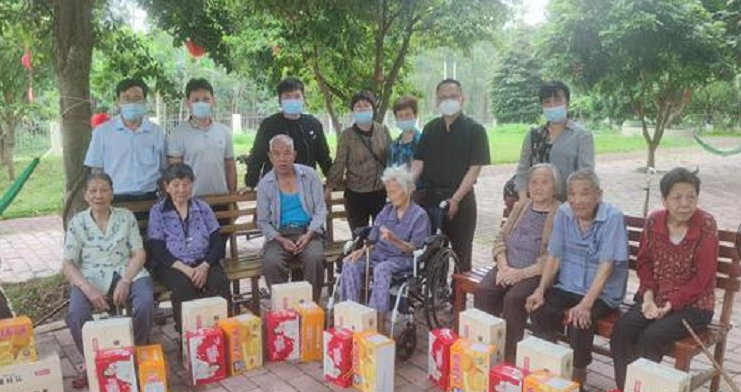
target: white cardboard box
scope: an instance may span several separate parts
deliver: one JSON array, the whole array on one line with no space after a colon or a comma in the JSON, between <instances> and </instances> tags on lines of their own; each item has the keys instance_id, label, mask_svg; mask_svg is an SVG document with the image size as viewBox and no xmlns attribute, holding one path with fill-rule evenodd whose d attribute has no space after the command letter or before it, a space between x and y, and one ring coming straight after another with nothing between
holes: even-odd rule
<instances>
[{"instance_id":1,"label":"white cardboard box","mask_svg":"<svg viewBox=\"0 0 741 392\"><path fill-rule=\"evenodd\" d=\"M95 321L89 321L84 324L82 330L84 356L86 365L88 382L90 391L99 391L99 385L97 375L95 371L96 367L95 359L97 350L130 347L135 346L133 335L133 327L131 318L125 317L113 318Z\"/></svg>"},{"instance_id":2,"label":"white cardboard box","mask_svg":"<svg viewBox=\"0 0 741 392\"><path fill-rule=\"evenodd\" d=\"M39 358L37 362L0 367L0 392L64 392L64 386L59 356L55 353L49 354L39 354Z\"/></svg>"},{"instance_id":3,"label":"white cardboard box","mask_svg":"<svg viewBox=\"0 0 741 392\"><path fill-rule=\"evenodd\" d=\"M459 327L460 337L465 338L477 343L481 343L487 345L494 345L496 349L496 357L495 362L501 362L504 358L504 354L506 338L506 325L505 320L501 319L475 308L469 308L459 314Z\"/></svg>"},{"instance_id":4,"label":"white cardboard box","mask_svg":"<svg viewBox=\"0 0 741 392\"><path fill-rule=\"evenodd\" d=\"M690 392L691 382L691 377L689 374L644 358L639 358L628 366L624 392Z\"/></svg>"},{"instance_id":5,"label":"white cardboard box","mask_svg":"<svg viewBox=\"0 0 741 392\"><path fill-rule=\"evenodd\" d=\"M530 372L543 369L547 370L552 374L567 379L571 379L573 374L573 351L571 348L559 345L533 336L528 336L517 344L517 351L516 364L518 368L530 371Z\"/></svg>"},{"instance_id":6,"label":"white cardboard box","mask_svg":"<svg viewBox=\"0 0 741 392\"><path fill-rule=\"evenodd\" d=\"M347 328L354 332L377 331L377 314L376 310L352 301L345 301L335 305L334 311L334 328Z\"/></svg>"},{"instance_id":7,"label":"white cardboard box","mask_svg":"<svg viewBox=\"0 0 741 392\"><path fill-rule=\"evenodd\" d=\"M186 332L208 327L216 326L217 322L228 317L227 302L224 298L217 296L183 302L181 314L182 322L182 327L181 336L185 336ZM184 367L190 371L187 355L187 348L186 339L182 339L182 359Z\"/></svg>"},{"instance_id":8,"label":"white cardboard box","mask_svg":"<svg viewBox=\"0 0 741 392\"><path fill-rule=\"evenodd\" d=\"M312 286L309 282L303 281L295 282L271 285L271 309L275 310L292 309L297 310L300 303L308 302L312 302Z\"/></svg>"}]
</instances>

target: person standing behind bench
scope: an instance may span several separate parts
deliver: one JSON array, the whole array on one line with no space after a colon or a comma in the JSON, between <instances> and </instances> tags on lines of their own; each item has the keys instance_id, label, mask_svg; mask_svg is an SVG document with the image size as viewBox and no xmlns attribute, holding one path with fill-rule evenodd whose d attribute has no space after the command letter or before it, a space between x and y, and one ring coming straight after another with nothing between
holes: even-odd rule
<instances>
[{"instance_id":1,"label":"person standing behind bench","mask_svg":"<svg viewBox=\"0 0 741 392\"><path fill-rule=\"evenodd\" d=\"M660 184L664 209L654 212L648 217L641 235L640 246L637 257L637 271L640 283L633 307L616 322L610 341L617 386L622 390L624 386L628 364L640 357L660 362L664 354L671 350L673 343L689 334L681 321L686 320L695 331L704 330L712 320L715 303L714 287L717 268L719 242L716 222L712 215L698 208L698 198L700 190L700 180L697 175L683 168L674 168L662 177Z\"/></svg>"},{"instance_id":2,"label":"person standing behind bench","mask_svg":"<svg viewBox=\"0 0 741 392\"><path fill-rule=\"evenodd\" d=\"M265 238L263 250L263 273L269 286L287 281L290 270L289 263L301 261L303 276L313 287L313 300L318 303L324 283L324 228L328 212L324 198L322 184L316 172L310 167L294 163L296 155L292 139L286 135L276 135L269 142L269 156L273 169L264 176L257 186L257 225Z\"/></svg>"},{"instance_id":3,"label":"person standing behind bench","mask_svg":"<svg viewBox=\"0 0 741 392\"><path fill-rule=\"evenodd\" d=\"M556 215L548 248L548 256L539 285L526 302L526 310L530 312L535 334L543 339L556 340L555 335L564 331L564 313L566 313L567 333L570 345L574 351L574 370L573 379L583 385L586 379L586 368L591 363L595 324L598 319L618 308L624 297L628 273L628 240L623 213L615 207L603 201L598 176L589 169L574 172L568 179L568 203L562 205Z\"/></svg>"},{"instance_id":4,"label":"person standing behind bench","mask_svg":"<svg viewBox=\"0 0 741 392\"><path fill-rule=\"evenodd\" d=\"M424 188L417 200L427 210L437 207L441 201L446 200L450 203L448 214L443 223L443 231L449 238L455 252L459 259L462 271L471 271L472 244L476 223L477 210L475 195L473 189L483 166L490 164L488 137L483 126L461 112L464 99L460 83L453 79L446 79L439 83L436 90L438 107L442 115L425 125L422 138L415 152L412 168L415 180L420 179Z\"/></svg>"}]
</instances>

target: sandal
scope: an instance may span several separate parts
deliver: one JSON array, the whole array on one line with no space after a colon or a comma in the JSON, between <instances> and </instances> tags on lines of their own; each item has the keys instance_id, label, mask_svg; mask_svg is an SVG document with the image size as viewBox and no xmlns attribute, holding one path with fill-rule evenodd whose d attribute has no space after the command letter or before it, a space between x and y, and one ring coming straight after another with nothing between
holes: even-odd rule
<instances>
[{"instance_id":1,"label":"sandal","mask_svg":"<svg viewBox=\"0 0 741 392\"><path fill-rule=\"evenodd\" d=\"M87 375L86 371L83 371L83 372L79 377L74 379L72 382L72 388L77 390L78 389L82 389L87 388L89 387L88 382Z\"/></svg>"}]
</instances>

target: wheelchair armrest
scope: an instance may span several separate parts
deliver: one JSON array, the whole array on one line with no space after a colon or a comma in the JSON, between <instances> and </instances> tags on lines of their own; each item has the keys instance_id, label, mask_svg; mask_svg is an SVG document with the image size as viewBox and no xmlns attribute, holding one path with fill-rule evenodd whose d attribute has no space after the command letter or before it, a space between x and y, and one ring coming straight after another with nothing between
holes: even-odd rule
<instances>
[{"instance_id":1,"label":"wheelchair armrest","mask_svg":"<svg viewBox=\"0 0 741 392\"><path fill-rule=\"evenodd\" d=\"M353 230L353 239L362 241L366 239L369 236L372 229L372 226L367 226L365 227L360 227Z\"/></svg>"}]
</instances>

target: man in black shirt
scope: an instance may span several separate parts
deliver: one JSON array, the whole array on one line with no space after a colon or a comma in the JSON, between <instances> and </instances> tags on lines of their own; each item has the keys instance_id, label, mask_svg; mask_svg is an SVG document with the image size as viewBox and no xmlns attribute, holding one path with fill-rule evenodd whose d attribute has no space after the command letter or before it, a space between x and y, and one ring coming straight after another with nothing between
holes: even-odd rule
<instances>
[{"instance_id":1,"label":"man in black shirt","mask_svg":"<svg viewBox=\"0 0 741 392\"><path fill-rule=\"evenodd\" d=\"M412 167L415 179L419 178L424 187L419 199L425 209L435 208L441 201L446 200L450 203L448 214L443 221L443 231L450 239L452 246L458 257L463 271L471 270L472 245L476 222L477 209L473 187L484 165L490 164L488 137L483 126L461 112L461 106L464 101L460 84L456 79L445 79L436 88L438 108L443 116L434 119L425 125L422 137L416 150Z\"/></svg>"},{"instance_id":2,"label":"man in black shirt","mask_svg":"<svg viewBox=\"0 0 741 392\"><path fill-rule=\"evenodd\" d=\"M262 121L259 128L249 156L247 172L245 176L245 185L249 188L254 188L264 174L271 170L272 166L267 157L269 149L269 141L278 134L285 134L293 139L296 155L295 163L306 165L316 169L317 162L323 173L327 176L332 164L329 149L322 125L314 116L303 114L304 104L304 85L298 78L288 77L279 84L277 88L278 96L282 111L271 116Z\"/></svg>"}]
</instances>

